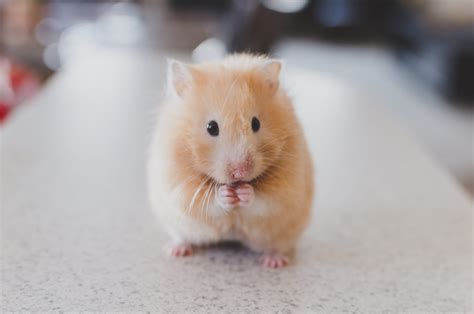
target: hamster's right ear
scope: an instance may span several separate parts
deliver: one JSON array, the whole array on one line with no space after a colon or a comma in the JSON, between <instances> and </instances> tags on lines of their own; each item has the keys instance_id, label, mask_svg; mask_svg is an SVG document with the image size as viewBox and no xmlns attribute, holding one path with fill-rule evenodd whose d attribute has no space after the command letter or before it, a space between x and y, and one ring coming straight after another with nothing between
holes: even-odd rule
<instances>
[{"instance_id":1,"label":"hamster's right ear","mask_svg":"<svg viewBox=\"0 0 474 314\"><path fill-rule=\"evenodd\" d=\"M191 66L173 59L167 59L168 66L167 77L167 84L168 92L170 92L181 98L182 98L184 93L186 89L190 87L193 81L192 71Z\"/></svg>"}]
</instances>

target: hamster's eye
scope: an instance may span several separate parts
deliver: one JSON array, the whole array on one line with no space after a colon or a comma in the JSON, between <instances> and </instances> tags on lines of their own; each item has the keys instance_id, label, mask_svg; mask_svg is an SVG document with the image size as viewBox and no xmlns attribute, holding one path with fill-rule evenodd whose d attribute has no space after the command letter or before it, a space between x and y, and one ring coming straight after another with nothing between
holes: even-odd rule
<instances>
[{"instance_id":1,"label":"hamster's eye","mask_svg":"<svg viewBox=\"0 0 474 314\"><path fill-rule=\"evenodd\" d=\"M207 128L208 133L212 136L218 136L219 132L219 128L217 122L213 120L208 123Z\"/></svg>"},{"instance_id":2,"label":"hamster's eye","mask_svg":"<svg viewBox=\"0 0 474 314\"><path fill-rule=\"evenodd\" d=\"M253 132L257 132L260 128L260 123L259 119L258 119L255 117L253 117L251 123L251 125Z\"/></svg>"}]
</instances>

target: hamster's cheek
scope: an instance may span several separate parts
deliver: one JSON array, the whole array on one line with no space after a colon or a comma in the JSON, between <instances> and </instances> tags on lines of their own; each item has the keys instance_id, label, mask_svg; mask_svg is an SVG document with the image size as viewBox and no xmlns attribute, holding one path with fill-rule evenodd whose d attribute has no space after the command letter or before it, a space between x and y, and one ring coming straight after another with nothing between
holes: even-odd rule
<instances>
[{"instance_id":1,"label":"hamster's cheek","mask_svg":"<svg viewBox=\"0 0 474 314\"><path fill-rule=\"evenodd\" d=\"M254 167L253 171L254 171L253 177L255 178L261 175L265 170L265 159L263 155L264 154L258 153L257 152L254 158Z\"/></svg>"},{"instance_id":2,"label":"hamster's cheek","mask_svg":"<svg viewBox=\"0 0 474 314\"><path fill-rule=\"evenodd\" d=\"M210 170L212 170L208 168L213 168L214 162L214 147L209 143L205 140L201 139L197 139L190 142L194 144L192 144L191 149L191 156L188 157L193 159L194 163L199 170L204 173L209 174Z\"/></svg>"}]
</instances>

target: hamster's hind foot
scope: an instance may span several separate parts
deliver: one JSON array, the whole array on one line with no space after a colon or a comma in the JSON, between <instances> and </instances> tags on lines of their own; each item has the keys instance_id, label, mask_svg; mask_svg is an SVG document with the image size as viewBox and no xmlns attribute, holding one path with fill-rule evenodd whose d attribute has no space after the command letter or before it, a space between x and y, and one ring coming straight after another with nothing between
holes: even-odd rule
<instances>
[{"instance_id":1,"label":"hamster's hind foot","mask_svg":"<svg viewBox=\"0 0 474 314\"><path fill-rule=\"evenodd\" d=\"M193 249L191 245L189 244L185 244L181 243L183 244L177 244L172 246L170 251L170 255L174 257L184 257L193 255Z\"/></svg>"},{"instance_id":2,"label":"hamster's hind foot","mask_svg":"<svg viewBox=\"0 0 474 314\"><path fill-rule=\"evenodd\" d=\"M268 268L281 268L289 265L289 258L283 255L276 253L266 253L261 256L260 260L263 266L267 267Z\"/></svg>"}]
</instances>

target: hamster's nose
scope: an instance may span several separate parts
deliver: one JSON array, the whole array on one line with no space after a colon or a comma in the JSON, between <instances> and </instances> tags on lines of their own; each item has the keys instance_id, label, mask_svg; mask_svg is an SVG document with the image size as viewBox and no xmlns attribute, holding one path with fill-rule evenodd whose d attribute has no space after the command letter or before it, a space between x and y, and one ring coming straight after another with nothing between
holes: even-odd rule
<instances>
[{"instance_id":1,"label":"hamster's nose","mask_svg":"<svg viewBox=\"0 0 474 314\"><path fill-rule=\"evenodd\" d=\"M251 171L252 164L248 158L246 161L237 163L233 163L229 165L229 174L232 179L236 179L238 180L246 178L250 173Z\"/></svg>"}]
</instances>

